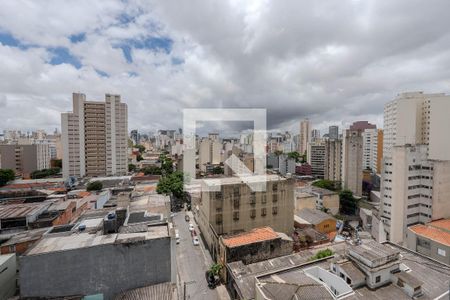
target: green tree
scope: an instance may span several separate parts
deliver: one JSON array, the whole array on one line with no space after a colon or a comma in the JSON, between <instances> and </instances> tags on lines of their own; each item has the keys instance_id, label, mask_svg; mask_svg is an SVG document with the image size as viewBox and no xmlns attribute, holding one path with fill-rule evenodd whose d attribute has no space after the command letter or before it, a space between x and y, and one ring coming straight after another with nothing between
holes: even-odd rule
<instances>
[{"instance_id":1,"label":"green tree","mask_svg":"<svg viewBox=\"0 0 450 300\"><path fill-rule=\"evenodd\" d=\"M141 169L141 171L146 175L161 175L161 169L155 166L151 166Z\"/></svg>"},{"instance_id":2,"label":"green tree","mask_svg":"<svg viewBox=\"0 0 450 300\"><path fill-rule=\"evenodd\" d=\"M224 172L223 168L219 167L221 166L218 166L214 167L212 171L214 175L215 174L224 174Z\"/></svg>"},{"instance_id":3,"label":"green tree","mask_svg":"<svg viewBox=\"0 0 450 300\"><path fill-rule=\"evenodd\" d=\"M300 161L300 157L301 157L299 153L300 152L293 151L295 152L289 152L288 154L288 158L293 159L295 159L296 162L299 162Z\"/></svg>"},{"instance_id":4,"label":"green tree","mask_svg":"<svg viewBox=\"0 0 450 300\"><path fill-rule=\"evenodd\" d=\"M172 194L176 197L178 198L182 198L183 196L183 190L184 176L183 172L177 171L167 175L163 175L158 182L156 190L158 194L163 194L168 195Z\"/></svg>"},{"instance_id":5,"label":"green tree","mask_svg":"<svg viewBox=\"0 0 450 300\"><path fill-rule=\"evenodd\" d=\"M355 215L357 210L358 205L357 201L353 196L353 195L352 191L345 189L347 190L344 190L339 193L340 205L340 210L341 214L350 215Z\"/></svg>"},{"instance_id":6,"label":"green tree","mask_svg":"<svg viewBox=\"0 0 450 300\"><path fill-rule=\"evenodd\" d=\"M94 181L89 183L88 184L86 190L89 191L99 191L103 189L103 185L102 182L98 181Z\"/></svg>"},{"instance_id":7,"label":"green tree","mask_svg":"<svg viewBox=\"0 0 450 300\"><path fill-rule=\"evenodd\" d=\"M137 168L136 165L132 164L128 164L128 170L129 172L133 172L136 171Z\"/></svg>"},{"instance_id":8,"label":"green tree","mask_svg":"<svg viewBox=\"0 0 450 300\"><path fill-rule=\"evenodd\" d=\"M333 255L333 251L332 250L327 248L327 249L322 250L318 251L315 255L310 258L310 260L315 260L325 258L330 256Z\"/></svg>"},{"instance_id":9,"label":"green tree","mask_svg":"<svg viewBox=\"0 0 450 300\"><path fill-rule=\"evenodd\" d=\"M60 159L55 159L54 161L53 159L54 165L54 166L60 168L61 170L62 166L62 160Z\"/></svg>"},{"instance_id":10,"label":"green tree","mask_svg":"<svg viewBox=\"0 0 450 300\"><path fill-rule=\"evenodd\" d=\"M161 163L161 168L163 176L164 175L168 175L172 173L173 173L173 162L171 158L167 156L169 155L165 153L164 153L162 154L161 154L159 159Z\"/></svg>"},{"instance_id":11,"label":"green tree","mask_svg":"<svg viewBox=\"0 0 450 300\"><path fill-rule=\"evenodd\" d=\"M274 154L277 156L281 156L279 155L283 154L283 151L279 150L275 150L277 151L274 151Z\"/></svg>"},{"instance_id":12,"label":"green tree","mask_svg":"<svg viewBox=\"0 0 450 300\"><path fill-rule=\"evenodd\" d=\"M209 272L213 274L215 276L219 275L219 273L223 266L221 264L217 263L216 263L214 264L210 267L210 268Z\"/></svg>"},{"instance_id":13,"label":"green tree","mask_svg":"<svg viewBox=\"0 0 450 300\"><path fill-rule=\"evenodd\" d=\"M45 169L33 171L31 174L31 178L34 179L39 179L57 175L60 173L61 169L58 167L55 168Z\"/></svg>"},{"instance_id":14,"label":"green tree","mask_svg":"<svg viewBox=\"0 0 450 300\"><path fill-rule=\"evenodd\" d=\"M145 146L144 146L140 144L139 144L134 147L138 149L140 153L144 153L146 149Z\"/></svg>"},{"instance_id":15,"label":"green tree","mask_svg":"<svg viewBox=\"0 0 450 300\"><path fill-rule=\"evenodd\" d=\"M143 160L143 158L141 154L138 154L136 158L136 159L138 162Z\"/></svg>"},{"instance_id":16,"label":"green tree","mask_svg":"<svg viewBox=\"0 0 450 300\"><path fill-rule=\"evenodd\" d=\"M4 186L5 185L10 181L14 180L15 178L15 174L13 170L9 169L0 169L0 186Z\"/></svg>"},{"instance_id":17,"label":"green tree","mask_svg":"<svg viewBox=\"0 0 450 300\"><path fill-rule=\"evenodd\" d=\"M334 191L340 190L340 182L330 180L322 179L320 180L318 180L312 183L312 185L318 187Z\"/></svg>"}]
</instances>

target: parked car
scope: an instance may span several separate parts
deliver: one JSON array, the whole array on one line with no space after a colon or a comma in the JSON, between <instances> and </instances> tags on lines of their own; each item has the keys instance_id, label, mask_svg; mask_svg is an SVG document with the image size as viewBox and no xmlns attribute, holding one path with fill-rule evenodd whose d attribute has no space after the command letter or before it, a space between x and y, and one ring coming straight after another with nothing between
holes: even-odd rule
<instances>
[{"instance_id":1,"label":"parked car","mask_svg":"<svg viewBox=\"0 0 450 300\"><path fill-rule=\"evenodd\" d=\"M180 238L178 230L177 229L175 234L176 244L179 244L180 242Z\"/></svg>"},{"instance_id":2,"label":"parked car","mask_svg":"<svg viewBox=\"0 0 450 300\"><path fill-rule=\"evenodd\" d=\"M189 225L189 231L193 231L194 230L194 226L191 222Z\"/></svg>"},{"instance_id":3,"label":"parked car","mask_svg":"<svg viewBox=\"0 0 450 300\"><path fill-rule=\"evenodd\" d=\"M196 235L193 239L193 245L197 246L198 244L199 246L199 239Z\"/></svg>"},{"instance_id":4,"label":"parked car","mask_svg":"<svg viewBox=\"0 0 450 300\"><path fill-rule=\"evenodd\" d=\"M190 221L190 219L189 215L186 214L185 217L185 221L188 222Z\"/></svg>"}]
</instances>

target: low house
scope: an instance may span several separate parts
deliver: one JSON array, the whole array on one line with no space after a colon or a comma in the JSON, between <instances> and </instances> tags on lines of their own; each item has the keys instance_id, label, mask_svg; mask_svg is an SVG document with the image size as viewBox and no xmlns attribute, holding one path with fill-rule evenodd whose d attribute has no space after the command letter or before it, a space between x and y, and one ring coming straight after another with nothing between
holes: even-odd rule
<instances>
[{"instance_id":1,"label":"low house","mask_svg":"<svg viewBox=\"0 0 450 300\"><path fill-rule=\"evenodd\" d=\"M293 251L293 240L285 234L276 232L271 227L263 227L254 229L248 232L239 233L234 235L222 236L219 239L219 249L218 262L224 266L228 263L236 261L241 261L245 264L248 264L264 260L289 254Z\"/></svg>"},{"instance_id":2,"label":"low house","mask_svg":"<svg viewBox=\"0 0 450 300\"><path fill-rule=\"evenodd\" d=\"M339 197L338 193L330 190L313 186L307 186L309 187L295 188L295 210L298 211L304 208L324 210L334 215L339 212Z\"/></svg>"},{"instance_id":3,"label":"low house","mask_svg":"<svg viewBox=\"0 0 450 300\"><path fill-rule=\"evenodd\" d=\"M307 208L303 208L294 215L295 227L298 228L304 228L311 227L318 231L322 233L327 233L331 232L336 231L336 219L330 215L322 211L314 209Z\"/></svg>"},{"instance_id":4,"label":"low house","mask_svg":"<svg viewBox=\"0 0 450 300\"><path fill-rule=\"evenodd\" d=\"M415 225L408 228L407 241L407 247L410 249L419 253L430 257L445 264L450 265L450 219L444 219L440 220L437 220L424 225L420 224Z\"/></svg>"},{"instance_id":5,"label":"low house","mask_svg":"<svg viewBox=\"0 0 450 300\"><path fill-rule=\"evenodd\" d=\"M47 210L47 208L52 204L43 202L45 203L32 203L12 204L0 205L0 231L3 232L7 230L23 230L28 228L30 223L34 222L38 217L42 213Z\"/></svg>"},{"instance_id":6,"label":"low house","mask_svg":"<svg viewBox=\"0 0 450 300\"><path fill-rule=\"evenodd\" d=\"M0 250L1 254L6 254L15 253L20 255L24 253L48 231L49 231L49 228L42 228L40 229L30 230L17 233L13 235L5 242L0 245Z\"/></svg>"}]
</instances>

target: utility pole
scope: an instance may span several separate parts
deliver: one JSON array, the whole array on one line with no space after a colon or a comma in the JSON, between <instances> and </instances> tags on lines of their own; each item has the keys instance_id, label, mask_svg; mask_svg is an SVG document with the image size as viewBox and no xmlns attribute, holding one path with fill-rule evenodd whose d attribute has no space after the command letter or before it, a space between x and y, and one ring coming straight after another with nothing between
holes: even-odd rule
<instances>
[{"instance_id":1,"label":"utility pole","mask_svg":"<svg viewBox=\"0 0 450 300\"><path fill-rule=\"evenodd\" d=\"M195 283L195 281L190 281L188 282L184 282L183 295L183 299L186 300L186 286L189 284Z\"/></svg>"}]
</instances>

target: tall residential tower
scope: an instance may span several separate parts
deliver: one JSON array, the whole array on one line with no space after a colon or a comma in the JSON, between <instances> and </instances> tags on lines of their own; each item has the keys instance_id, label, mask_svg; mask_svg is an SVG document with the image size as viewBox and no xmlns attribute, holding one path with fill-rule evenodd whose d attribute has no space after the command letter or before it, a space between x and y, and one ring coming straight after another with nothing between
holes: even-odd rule
<instances>
[{"instance_id":1,"label":"tall residential tower","mask_svg":"<svg viewBox=\"0 0 450 300\"><path fill-rule=\"evenodd\" d=\"M86 101L86 95L74 92L73 97L73 111L61 114L62 130L63 158L63 174L64 178L71 176L79 177L90 176L121 175L126 174L127 170L127 134L128 118L127 105L121 102L120 95L105 94L105 102Z\"/></svg>"}]
</instances>

